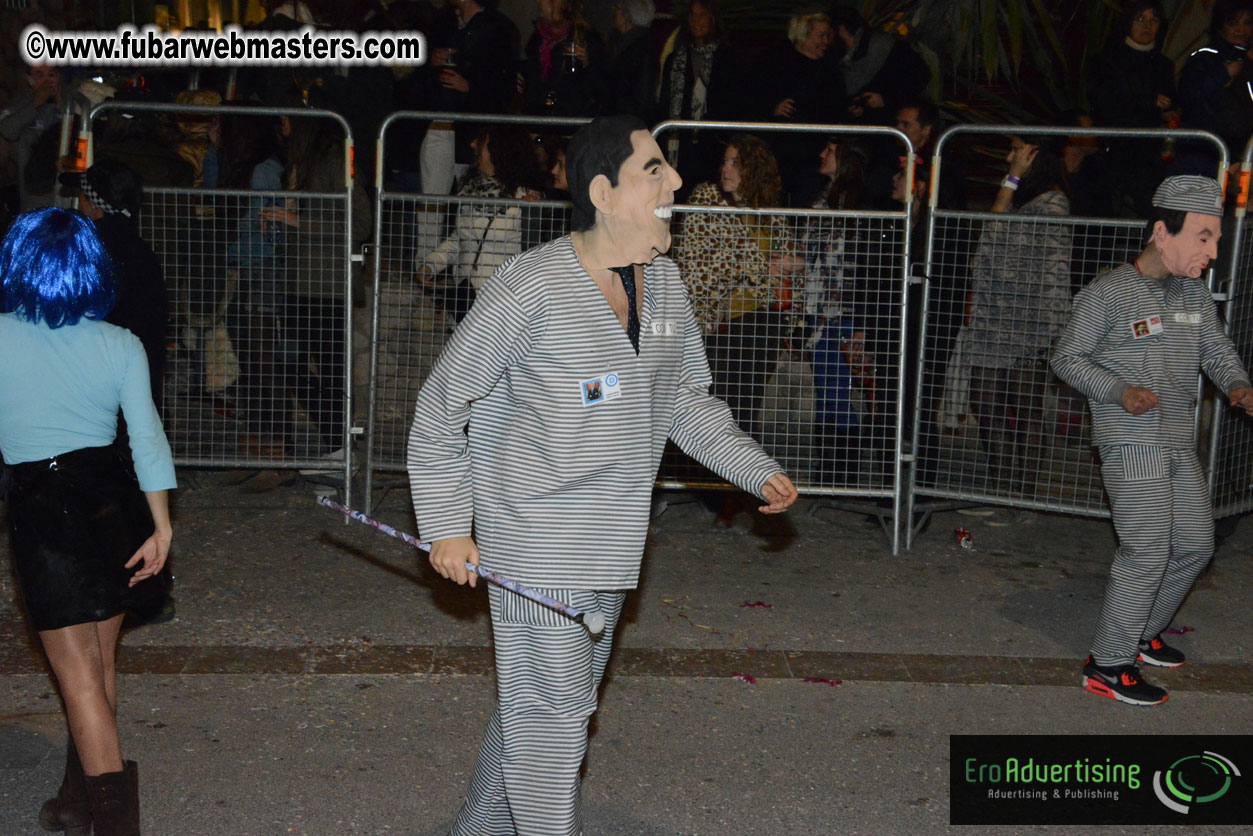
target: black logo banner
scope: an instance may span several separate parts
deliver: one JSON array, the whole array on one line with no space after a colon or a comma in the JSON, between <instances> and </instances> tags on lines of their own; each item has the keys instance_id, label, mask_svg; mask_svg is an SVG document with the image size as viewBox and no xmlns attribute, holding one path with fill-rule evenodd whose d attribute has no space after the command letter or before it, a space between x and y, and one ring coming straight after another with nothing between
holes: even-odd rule
<instances>
[{"instance_id":1,"label":"black logo banner","mask_svg":"<svg viewBox=\"0 0 1253 836\"><path fill-rule=\"evenodd\" d=\"M950 735L950 824L1091 824L1184 825L1253 824L1253 735L1184 735L1146 736Z\"/></svg>"}]
</instances>

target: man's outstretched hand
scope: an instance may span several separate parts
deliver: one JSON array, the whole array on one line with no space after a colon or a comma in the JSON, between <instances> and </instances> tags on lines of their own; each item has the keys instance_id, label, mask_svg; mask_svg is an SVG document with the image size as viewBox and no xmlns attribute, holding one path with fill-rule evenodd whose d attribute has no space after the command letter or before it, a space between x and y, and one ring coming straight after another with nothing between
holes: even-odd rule
<instances>
[{"instance_id":1,"label":"man's outstretched hand","mask_svg":"<svg viewBox=\"0 0 1253 836\"><path fill-rule=\"evenodd\" d=\"M1243 387L1231 391L1229 394L1229 402L1231 406L1240 408L1244 410L1246 414L1253 415L1253 388Z\"/></svg>"},{"instance_id":2,"label":"man's outstretched hand","mask_svg":"<svg viewBox=\"0 0 1253 836\"><path fill-rule=\"evenodd\" d=\"M760 512L768 514L781 513L791 506L798 497L798 492L789 478L785 473L779 472L768 478L761 489L761 494L769 504L759 507Z\"/></svg>"}]
</instances>

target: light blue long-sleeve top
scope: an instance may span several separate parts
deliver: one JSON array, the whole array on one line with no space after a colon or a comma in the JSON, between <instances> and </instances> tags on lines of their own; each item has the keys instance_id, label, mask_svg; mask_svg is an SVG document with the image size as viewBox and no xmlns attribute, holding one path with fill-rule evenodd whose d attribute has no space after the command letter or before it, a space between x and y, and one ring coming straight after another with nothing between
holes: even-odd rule
<instances>
[{"instance_id":1,"label":"light blue long-sleeve top","mask_svg":"<svg viewBox=\"0 0 1253 836\"><path fill-rule=\"evenodd\" d=\"M0 449L7 464L37 461L77 449L108 446L116 439L119 406L125 418L136 473L142 491L169 490L177 486L170 448L152 400L146 356L139 339L127 330L102 321L83 319L74 325L53 329L44 324L27 322L11 312L0 314Z\"/></svg>"}]
</instances>

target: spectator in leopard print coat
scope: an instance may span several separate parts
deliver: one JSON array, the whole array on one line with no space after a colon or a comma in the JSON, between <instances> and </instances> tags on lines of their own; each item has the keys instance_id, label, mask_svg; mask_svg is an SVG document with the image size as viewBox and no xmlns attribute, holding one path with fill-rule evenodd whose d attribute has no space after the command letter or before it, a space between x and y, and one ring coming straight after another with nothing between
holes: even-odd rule
<instances>
[{"instance_id":1,"label":"spectator in leopard print coat","mask_svg":"<svg viewBox=\"0 0 1253 836\"><path fill-rule=\"evenodd\" d=\"M690 213L684 220L673 254L689 291L694 314L706 339L715 396L727 401L741 429L752 436L759 432L757 421L764 385L773 374L792 331L792 278L804 268L795 237L786 217L756 211L778 206L782 187L777 162L766 144L754 135L736 134L729 139L721 165L719 183L706 182L696 186L688 200L692 205L744 209L743 213L719 211ZM739 506L734 502L725 505L718 519L728 526Z\"/></svg>"}]
</instances>

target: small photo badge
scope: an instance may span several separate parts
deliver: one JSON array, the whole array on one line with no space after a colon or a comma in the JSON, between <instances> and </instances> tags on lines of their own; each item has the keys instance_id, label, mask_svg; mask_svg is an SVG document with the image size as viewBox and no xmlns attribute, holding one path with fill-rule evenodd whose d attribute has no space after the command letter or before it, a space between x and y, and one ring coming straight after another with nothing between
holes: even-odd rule
<instances>
[{"instance_id":1,"label":"small photo badge","mask_svg":"<svg viewBox=\"0 0 1253 836\"><path fill-rule=\"evenodd\" d=\"M1163 329L1162 321L1160 316L1155 315L1146 319L1134 321L1131 325L1132 332L1134 340L1145 337L1162 333Z\"/></svg>"},{"instance_id":2,"label":"small photo badge","mask_svg":"<svg viewBox=\"0 0 1253 836\"><path fill-rule=\"evenodd\" d=\"M580 382L580 388L583 406L592 406L621 397L621 389L619 377L616 373L610 372L602 376Z\"/></svg>"}]
</instances>

